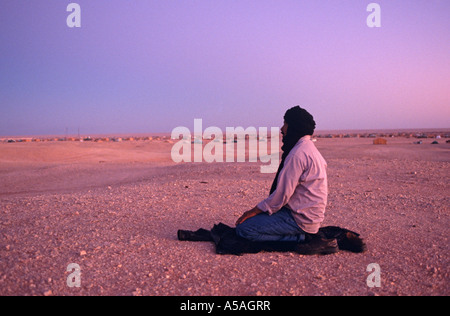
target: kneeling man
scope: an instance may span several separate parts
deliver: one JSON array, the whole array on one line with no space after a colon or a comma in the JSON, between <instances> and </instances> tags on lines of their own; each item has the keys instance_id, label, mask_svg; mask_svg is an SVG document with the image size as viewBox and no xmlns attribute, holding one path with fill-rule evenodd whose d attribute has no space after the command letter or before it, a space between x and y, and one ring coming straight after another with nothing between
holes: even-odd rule
<instances>
[{"instance_id":1,"label":"kneeling man","mask_svg":"<svg viewBox=\"0 0 450 316\"><path fill-rule=\"evenodd\" d=\"M322 238L315 238L324 219L328 193L327 182L327 164L311 139L316 126L313 116L304 109L297 106L288 110L284 117L284 124L281 130L283 136L282 159L268 198L262 201L253 209L244 213L236 222L236 234L248 240L257 242L272 241L282 241L303 243L312 241L316 250L332 252L337 249L336 240L329 240Z\"/></svg>"}]
</instances>

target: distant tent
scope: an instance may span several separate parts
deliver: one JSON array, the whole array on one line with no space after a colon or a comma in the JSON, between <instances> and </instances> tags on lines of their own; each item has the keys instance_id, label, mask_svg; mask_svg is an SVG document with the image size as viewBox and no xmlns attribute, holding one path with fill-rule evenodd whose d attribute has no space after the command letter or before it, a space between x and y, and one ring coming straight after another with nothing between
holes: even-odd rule
<instances>
[{"instance_id":1,"label":"distant tent","mask_svg":"<svg viewBox=\"0 0 450 316\"><path fill-rule=\"evenodd\" d=\"M387 144L387 140L382 138L378 138L374 140L373 143L375 145L385 145Z\"/></svg>"}]
</instances>

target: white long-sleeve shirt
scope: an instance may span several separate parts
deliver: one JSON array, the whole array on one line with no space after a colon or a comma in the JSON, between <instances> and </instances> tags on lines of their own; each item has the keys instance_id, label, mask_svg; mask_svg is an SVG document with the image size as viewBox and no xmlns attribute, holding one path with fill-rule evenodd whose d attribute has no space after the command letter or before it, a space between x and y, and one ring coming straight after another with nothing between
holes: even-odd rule
<instances>
[{"instance_id":1,"label":"white long-sleeve shirt","mask_svg":"<svg viewBox=\"0 0 450 316\"><path fill-rule=\"evenodd\" d=\"M308 233L314 234L317 233L323 220L327 203L328 188L327 181L327 163L315 146L311 139L311 136L305 136L299 140L286 158L284 166L279 175L276 190L266 199L257 205L259 209L272 215L277 212L285 206L292 210L293 217L301 229Z\"/></svg>"}]
</instances>

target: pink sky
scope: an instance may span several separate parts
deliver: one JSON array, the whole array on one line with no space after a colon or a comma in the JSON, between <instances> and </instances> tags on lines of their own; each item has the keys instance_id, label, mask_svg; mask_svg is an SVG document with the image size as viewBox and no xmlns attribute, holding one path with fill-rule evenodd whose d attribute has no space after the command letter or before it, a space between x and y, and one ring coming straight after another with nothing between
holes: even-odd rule
<instances>
[{"instance_id":1,"label":"pink sky","mask_svg":"<svg viewBox=\"0 0 450 316\"><path fill-rule=\"evenodd\" d=\"M285 109L300 104L312 113L321 129L449 128L450 106L450 4L449 0L375 1L381 5L381 28L368 28L366 6L373 1L355 0L341 1L337 0L215 1L73 0L81 6L82 28L70 29L66 24L68 1L44 0L37 1L1 0L0 8L0 135L53 134L76 133L78 129L90 134L169 132L177 126L186 126L192 129L195 118L201 118L206 126L280 126Z\"/></svg>"}]
</instances>

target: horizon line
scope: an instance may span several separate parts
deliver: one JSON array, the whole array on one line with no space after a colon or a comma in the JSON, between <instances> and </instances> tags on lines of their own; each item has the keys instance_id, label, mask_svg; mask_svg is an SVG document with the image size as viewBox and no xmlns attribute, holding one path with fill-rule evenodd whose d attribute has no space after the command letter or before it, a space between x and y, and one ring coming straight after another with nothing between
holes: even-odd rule
<instances>
[{"instance_id":1,"label":"horizon line","mask_svg":"<svg viewBox=\"0 0 450 316\"><path fill-rule=\"evenodd\" d=\"M155 132L137 133L129 132L127 133L85 133L75 134L71 133L63 134L33 134L11 135L0 135L0 139L29 138L55 138L68 137L72 138L77 137L130 137L134 136L141 137L147 136L148 137L153 136L158 137L171 135L172 132ZM358 129L317 129L313 135L328 134L342 134L361 133L382 132L386 133L393 132L429 132L450 132L450 127L446 128L380 128Z\"/></svg>"}]
</instances>

